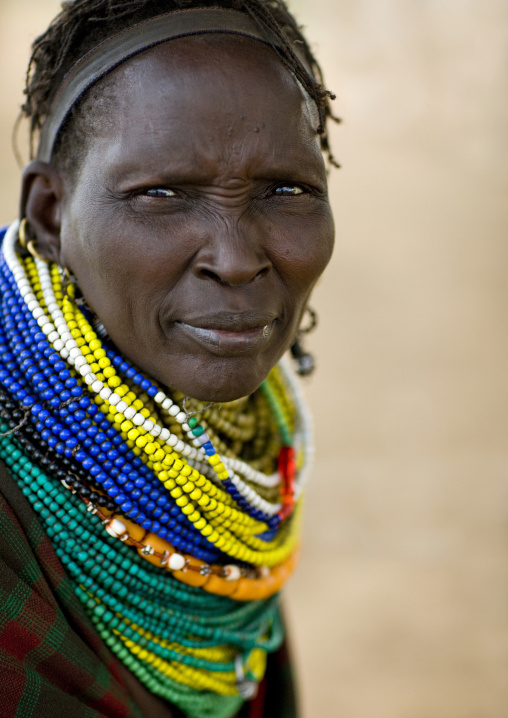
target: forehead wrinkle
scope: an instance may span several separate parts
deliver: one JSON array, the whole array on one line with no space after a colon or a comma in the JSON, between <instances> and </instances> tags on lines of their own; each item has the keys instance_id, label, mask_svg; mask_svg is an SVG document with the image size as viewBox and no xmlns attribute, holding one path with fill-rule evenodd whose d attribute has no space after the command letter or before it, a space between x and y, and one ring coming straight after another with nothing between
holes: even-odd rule
<instances>
[{"instance_id":1,"label":"forehead wrinkle","mask_svg":"<svg viewBox=\"0 0 508 718\"><path fill-rule=\"evenodd\" d=\"M275 180L282 179L320 180L325 165L319 147L312 137L303 142L287 142L287 149L268 142L261 151L248 147L249 137L229 143L212 143L202 136L190 145L176 142L162 155L156 142L148 146L138 144L127 154L122 139L100 142L96 146L96 156L100 162L107 156L110 177L115 181L152 181L177 182L203 185L224 182L263 179Z\"/></svg>"}]
</instances>

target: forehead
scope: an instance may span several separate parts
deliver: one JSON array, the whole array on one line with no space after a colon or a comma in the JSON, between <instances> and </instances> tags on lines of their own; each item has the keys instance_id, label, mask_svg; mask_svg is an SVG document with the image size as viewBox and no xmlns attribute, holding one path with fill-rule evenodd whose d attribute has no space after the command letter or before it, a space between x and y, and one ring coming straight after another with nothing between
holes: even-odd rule
<instances>
[{"instance_id":1,"label":"forehead","mask_svg":"<svg viewBox=\"0 0 508 718\"><path fill-rule=\"evenodd\" d=\"M180 156L190 159L197 154L201 163L207 154L228 153L238 150L238 143L249 139L261 155L271 153L287 157L292 163L303 161L311 155L321 158L316 131L318 120L314 104L271 48L258 41L232 35L203 35L174 40L142 53L126 62L110 74L104 84L105 102L100 102L101 110L107 109L107 115L92 143L102 152L100 145L107 146L108 156L120 155L124 166L131 156L134 163L138 162L140 153L144 153L148 162L163 150L175 160Z\"/></svg>"},{"instance_id":2,"label":"forehead","mask_svg":"<svg viewBox=\"0 0 508 718\"><path fill-rule=\"evenodd\" d=\"M217 91L231 91L234 87L238 93L236 99L247 99L253 96L261 85L268 99L276 100L277 93L284 92L286 101L291 100L298 105L307 104L311 107L312 103L291 72L281 61L273 48L260 41L229 33L217 34L205 34L172 40L140 53L121 65L109 75L110 85L117 86L119 98L141 87L155 95L164 90L165 85L170 92L172 86L189 97L194 90L197 102L204 91L209 100L217 95Z\"/></svg>"}]
</instances>

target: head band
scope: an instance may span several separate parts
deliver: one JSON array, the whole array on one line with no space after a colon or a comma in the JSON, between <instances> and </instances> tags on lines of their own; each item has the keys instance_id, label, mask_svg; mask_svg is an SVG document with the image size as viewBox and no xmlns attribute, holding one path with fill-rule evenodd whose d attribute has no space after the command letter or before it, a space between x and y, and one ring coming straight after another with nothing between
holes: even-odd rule
<instances>
[{"instance_id":1,"label":"head band","mask_svg":"<svg viewBox=\"0 0 508 718\"><path fill-rule=\"evenodd\" d=\"M267 29L261 27L249 15L235 10L216 8L179 10L155 17L126 29L101 43L90 51L74 65L65 77L52 102L50 110L41 130L37 158L46 162L50 161L56 137L71 109L74 105L91 86L122 63L136 54L169 40L187 36L214 33L237 34L261 41L272 46L280 46L280 40Z\"/></svg>"}]
</instances>

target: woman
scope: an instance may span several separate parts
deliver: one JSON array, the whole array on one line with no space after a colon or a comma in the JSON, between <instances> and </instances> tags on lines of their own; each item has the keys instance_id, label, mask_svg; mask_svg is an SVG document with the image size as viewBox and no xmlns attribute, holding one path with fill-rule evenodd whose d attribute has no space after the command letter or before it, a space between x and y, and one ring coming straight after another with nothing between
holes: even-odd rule
<instances>
[{"instance_id":1,"label":"woman","mask_svg":"<svg viewBox=\"0 0 508 718\"><path fill-rule=\"evenodd\" d=\"M276 595L296 563L302 489L309 461L308 422L291 374L277 363L296 339L312 288L329 260L333 244L333 223L327 197L323 150L328 151L324 124L330 112L314 58L282 2L111 2L80 0L69 3L34 47L24 109L38 138L36 158L24 169L20 221L8 228L3 242L0 386L2 483L1 703L6 716L211 716L296 716L288 669L281 665L285 638Z\"/></svg>"}]
</instances>

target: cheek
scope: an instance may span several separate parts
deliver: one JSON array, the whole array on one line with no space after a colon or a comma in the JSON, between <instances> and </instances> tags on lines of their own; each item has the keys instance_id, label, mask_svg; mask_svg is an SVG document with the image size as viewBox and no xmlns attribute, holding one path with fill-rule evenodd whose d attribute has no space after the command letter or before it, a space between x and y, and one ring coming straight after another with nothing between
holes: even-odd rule
<instances>
[{"instance_id":1,"label":"cheek","mask_svg":"<svg viewBox=\"0 0 508 718\"><path fill-rule=\"evenodd\" d=\"M91 222L85 222L81 216L70 217L62 232L63 258L66 266L73 271L83 292L91 305L98 311L100 306L108 311L113 310L119 304L132 304L137 298L141 303L149 294L157 293L158 286L171 284L180 269L176 256L155 233L124 221L119 221L117 217L98 210L97 215Z\"/></svg>"},{"instance_id":2,"label":"cheek","mask_svg":"<svg viewBox=\"0 0 508 718\"><path fill-rule=\"evenodd\" d=\"M326 267L332 255L334 244L334 224L331 211L326 207L311 216L297 218L293 221L279 224L277 241L273 242L272 253L273 261L286 281L290 293L295 297L302 295L306 297Z\"/></svg>"}]
</instances>

